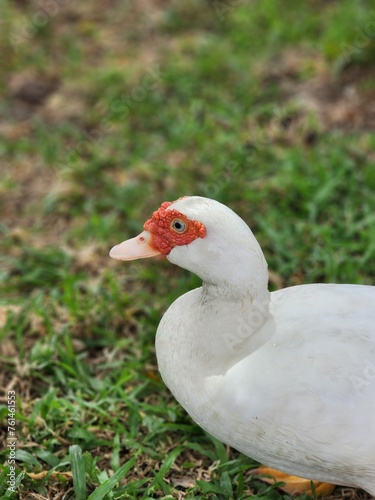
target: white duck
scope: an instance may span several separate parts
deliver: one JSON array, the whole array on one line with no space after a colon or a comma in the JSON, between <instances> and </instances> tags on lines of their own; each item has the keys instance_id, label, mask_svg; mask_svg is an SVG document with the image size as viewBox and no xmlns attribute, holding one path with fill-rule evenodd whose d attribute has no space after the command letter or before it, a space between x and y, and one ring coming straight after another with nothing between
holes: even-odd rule
<instances>
[{"instance_id":1,"label":"white duck","mask_svg":"<svg viewBox=\"0 0 375 500\"><path fill-rule=\"evenodd\" d=\"M296 286L270 293L267 288L268 277L266 261L259 245L246 223L229 208L214 200L194 196L181 198L173 203L165 202L144 225L145 230L137 237L115 246L110 253L111 258L129 260L164 254L169 261L197 274L203 281L202 287L188 292L173 303L161 320L156 337L156 349L159 368L164 381L179 402L199 425L218 439L259 461L288 473L315 480L362 488L375 496L375 286L317 284Z\"/></svg>"}]
</instances>

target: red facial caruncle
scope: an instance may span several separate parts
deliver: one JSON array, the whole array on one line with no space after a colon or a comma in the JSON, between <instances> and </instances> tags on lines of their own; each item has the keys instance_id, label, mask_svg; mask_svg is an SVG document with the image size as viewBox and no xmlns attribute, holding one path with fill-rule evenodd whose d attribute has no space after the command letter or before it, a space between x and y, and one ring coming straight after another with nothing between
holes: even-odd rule
<instances>
[{"instance_id":1,"label":"red facial caruncle","mask_svg":"<svg viewBox=\"0 0 375 500\"><path fill-rule=\"evenodd\" d=\"M174 202L164 202L158 210L154 212L152 218L145 222L144 229L151 233L151 238L150 245L164 255L168 255L175 246L181 246L189 244L199 237L204 238L206 234L206 229L202 222L193 220L176 210L172 209L167 210Z\"/></svg>"},{"instance_id":2,"label":"red facial caruncle","mask_svg":"<svg viewBox=\"0 0 375 500\"><path fill-rule=\"evenodd\" d=\"M174 209L169 207L176 202L164 202L161 206L144 225L144 231L136 237L126 240L112 248L109 255L115 259L128 261L138 259L151 257L159 255L168 255L175 246L183 246L189 244L198 238L204 238L206 235L206 229L203 223L195 220L190 219L185 215Z\"/></svg>"}]
</instances>

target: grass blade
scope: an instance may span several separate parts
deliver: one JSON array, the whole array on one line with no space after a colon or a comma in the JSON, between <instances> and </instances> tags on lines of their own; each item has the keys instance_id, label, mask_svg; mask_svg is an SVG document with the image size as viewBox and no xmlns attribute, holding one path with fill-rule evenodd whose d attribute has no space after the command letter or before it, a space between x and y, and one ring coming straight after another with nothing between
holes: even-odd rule
<instances>
[{"instance_id":1,"label":"grass blade","mask_svg":"<svg viewBox=\"0 0 375 500\"><path fill-rule=\"evenodd\" d=\"M87 500L101 500L106 497L106 496L116 485L119 481L125 477L125 476L134 465L136 461L136 457L133 457L127 462L123 465L107 480L92 492L89 496Z\"/></svg>"},{"instance_id":2,"label":"grass blade","mask_svg":"<svg viewBox=\"0 0 375 500\"><path fill-rule=\"evenodd\" d=\"M72 445L69 449L70 460L73 479L73 483L75 495L76 500L86 500L86 479L85 466L82 454L82 450L80 446L76 445Z\"/></svg>"}]
</instances>

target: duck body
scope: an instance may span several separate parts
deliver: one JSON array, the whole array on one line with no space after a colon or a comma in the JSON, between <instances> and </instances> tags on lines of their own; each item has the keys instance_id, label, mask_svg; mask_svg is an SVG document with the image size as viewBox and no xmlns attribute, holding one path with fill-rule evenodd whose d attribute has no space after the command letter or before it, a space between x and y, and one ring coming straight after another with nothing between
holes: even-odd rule
<instances>
[{"instance_id":1,"label":"duck body","mask_svg":"<svg viewBox=\"0 0 375 500\"><path fill-rule=\"evenodd\" d=\"M349 285L318 285L296 286L270 294L269 316L258 331L250 338L243 338L248 320L245 304L228 306L222 299L214 298L210 300L204 287L185 294L170 307L164 316L157 331L156 346L159 369L164 381L179 402L199 425L218 439L261 462L289 473L312 479L350 486L363 487L375 495L375 331L368 326L375 325L374 293L372 287ZM355 313L346 311L353 309L353 302L361 302ZM232 331L237 324L237 337ZM227 361L230 352L233 364Z\"/></svg>"},{"instance_id":2,"label":"duck body","mask_svg":"<svg viewBox=\"0 0 375 500\"><path fill-rule=\"evenodd\" d=\"M168 260L197 274L203 281L202 287L188 292L173 303L162 318L156 334L156 350L159 369L164 381L179 402L199 425L218 439L259 461L288 473L316 480L363 488L375 496L375 287L358 285L317 284L296 286L270 293L267 288L267 265L260 247L248 226L230 209L213 200L197 197L187 197L170 204L146 223L141 239L167 256ZM160 235L151 224L160 218L164 225L180 231L182 225L186 239L186 227L197 223L192 230L196 236L192 241L168 239L167 248L157 243ZM138 246L133 256L128 241L111 250L112 257L127 260L139 257Z\"/></svg>"}]
</instances>

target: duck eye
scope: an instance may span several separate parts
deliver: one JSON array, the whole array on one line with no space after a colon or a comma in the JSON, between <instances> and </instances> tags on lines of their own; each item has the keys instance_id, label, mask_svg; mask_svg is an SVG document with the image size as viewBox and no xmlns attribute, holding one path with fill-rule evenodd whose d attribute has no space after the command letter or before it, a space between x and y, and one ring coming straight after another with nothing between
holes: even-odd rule
<instances>
[{"instance_id":1,"label":"duck eye","mask_svg":"<svg viewBox=\"0 0 375 500\"><path fill-rule=\"evenodd\" d=\"M186 225L182 220L178 219L174 219L171 225L172 229L179 233L183 233L186 229Z\"/></svg>"}]
</instances>

